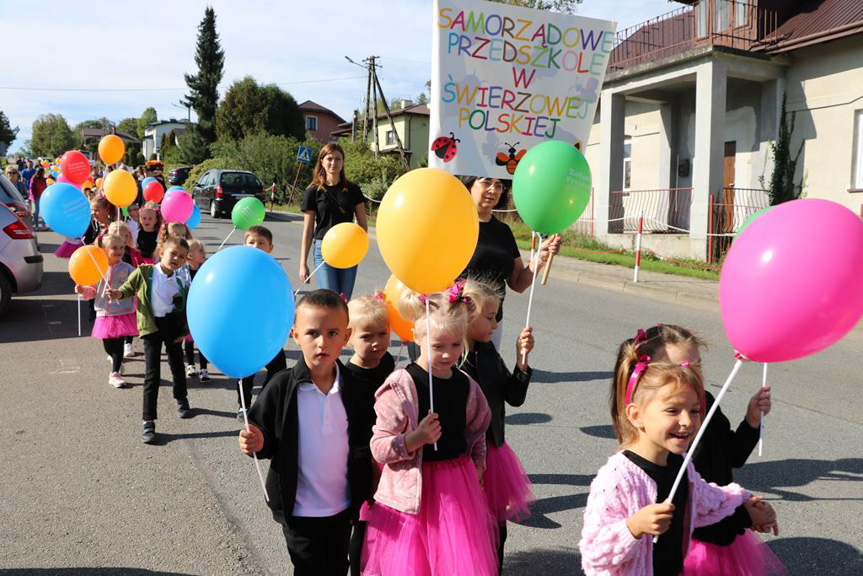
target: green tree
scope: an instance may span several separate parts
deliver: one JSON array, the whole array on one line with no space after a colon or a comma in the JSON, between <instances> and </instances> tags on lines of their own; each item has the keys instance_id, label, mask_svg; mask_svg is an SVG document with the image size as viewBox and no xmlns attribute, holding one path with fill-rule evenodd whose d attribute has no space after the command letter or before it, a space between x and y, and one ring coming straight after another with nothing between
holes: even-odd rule
<instances>
[{"instance_id":1,"label":"green tree","mask_svg":"<svg viewBox=\"0 0 863 576\"><path fill-rule=\"evenodd\" d=\"M274 84L261 86L249 75L242 80L235 82L227 91L217 111L216 118L217 134L220 139L239 140L248 135L260 132L278 136L289 136L299 139L305 138L304 121L296 101L291 95Z\"/></svg>"},{"instance_id":2,"label":"green tree","mask_svg":"<svg viewBox=\"0 0 863 576\"><path fill-rule=\"evenodd\" d=\"M185 161L194 161L195 165L209 156L209 146L216 141L216 113L218 102L218 86L223 77L224 55L216 29L216 17L213 8L208 6L205 10L205 15L198 28L198 33L195 58L198 69L197 75L183 74L189 90L182 104L194 108L198 121L189 131L183 146Z\"/></svg>"},{"instance_id":3,"label":"green tree","mask_svg":"<svg viewBox=\"0 0 863 576\"><path fill-rule=\"evenodd\" d=\"M576 5L581 3L583 0L490 0L496 2L513 5L542 10L553 11L562 13L571 14L576 11Z\"/></svg>"},{"instance_id":4,"label":"green tree","mask_svg":"<svg viewBox=\"0 0 863 576\"><path fill-rule=\"evenodd\" d=\"M803 192L804 182L795 183L794 178L798 161L803 149L802 141L795 155L792 158L791 144L796 118L796 113L792 112L789 117L786 112L787 93L785 94L782 101L777 141L770 144L774 160L774 165L768 188L767 187L771 205L775 205L799 198Z\"/></svg>"},{"instance_id":5,"label":"green tree","mask_svg":"<svg viewBox=\"0 0 863 576\"><path fill-rule=\"evenodd\" d=\"M0 109L0 143L5 143L7 147L10 146L15 139L19 130L18 127L12 128L8 119L4 112Z\"/></svg>"},{"instance_id":6,"label":"green tree","mask_svg":"<svg viewBox=\"0 0 863 576\"><path fill-rule=\"evenodd\" d=\"M144 138L144 131L147 125L154 123L158 121L158 116L156 111L152 106L143 111L142 115L136 121L136 126L134 132L128 132L131 134L137 134L138 138Z\"/></svg>"},{"instance_id":7,"label":"green tree","mask_svg":"<svg viewBox=\"0 0 863 576\"><path fill-rule=\"evenodd\" d=\"M428 98L425 92L421 92L417 97L415 101L417 105L418 104L427 104L428 102Z\"/></svg>"},{"instance_id":8,"label":"green tree","mask_svg":"<svg viewBox=\"0 0 863 576\"><path fill-rule=\"evenodd\" d=\"M96 153L98 149L99 138L92 138L85 140L82 131L85 128L95 128L109 130L114 126L114 122L105 117L97 119L84 120L76 125L71 129L77 142L75 146L80 149L88 151L92 153Z\"/></svg>"},{"instance_id":9,"label":"green tree","mask_svg":"<svg viewBox=\"0 0 863 576\"><path fill-rule=\"evenodd\" d=\"M76 147L79 141L73 133L64 117L59 114L45 114L38 117L32 124L32 135L30 146L32 153L37 156L43 156L56 157Z\"/></svg>"},{"instance_id":10,"label":"green tree","mask_svg":"<svg viewBox=\"0 0 863 576\"><path fill-rule=\"evenodd\" d=\"M159 150L159 155L162 161L167 165L178 165L180 162L180 150L178 146L178 139L174 130L172 129L171 131L164 135Z\"/></svg>"},{"instance_id":11,"label":"green tree","mask_svg":"<svg viewBox=\"0 0 863 576\"><path fill-rule=\"evenodd\" d=\"M143 164L144 160L142 154L142 145L139 139L137 142L125 142L126 145L124 159L124 163L133 166ZM128 117L121 120L116 127L118 132L124 133L134 137L138 134L137 129L139 118Z\"/></svg>"}]
</instances>

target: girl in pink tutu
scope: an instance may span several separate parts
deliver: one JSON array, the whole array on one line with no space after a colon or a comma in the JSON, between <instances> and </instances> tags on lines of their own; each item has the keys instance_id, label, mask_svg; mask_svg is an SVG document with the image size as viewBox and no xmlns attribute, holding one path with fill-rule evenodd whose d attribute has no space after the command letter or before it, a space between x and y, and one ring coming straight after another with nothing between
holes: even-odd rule
<instances>
[{"instance_id":1,"label":"girl in pink tutu","mask_svg":"<svg viewBox=\"0 0 863 576\"><path fill-rule=\"evenodd\" d=\"M477 382L454 367L463 350L471 304L459 291L422 297L407 290L398 304L400 316L414 321L414 336L422 352L416 362L392 373L376 393L375 411L377 416L371 443L372 457L384 464L375 499L366 516L368 525L362 553L362 574L380 576L408 576L455 575L492 576L498 572L495 551L496 528L480 486L486 458L485 434L491 419L488 405ZM430 334L426 329L425 297L430 310ZM429 370L433 376L434 403L430 402Z\"/></svg>"},{"instance_id":2,"label":"girl in pink tutu","mask_svg":"<svg viewBox=\"0 0 863 576\"><path fill-rule=\"evenodd\" d=\"M520 461L504 439L505 419L505 405L520 406L524 403L532 371L527 362L527 356L534 346L532 328L525 328L519 335L516 342L516 365L514 371L510 372L493 343L492 338L498 324L496 320L501 301L501 294L491 284L469 277L464 284L465 297L474 302L475 309L470 322L467 334L468 352L460 368L479 384L489 404L492 418L486 437L488 446L487 465L483 478L483 487L491 511L498 523L498 564L502 572L504 544L507 537L507 520L518 521L530 516L529 505L535 501L530 481Z\"/></svg>"},{"instance_id":3,"label":"girl in pink tutu","mask_svg":"<svg viewBox=\"0 0 863 576\"><path fill-rule=\"evenodd\" d=\"M744 503L749 514L760 502L737 484L720 487L702 480L691 461L687 466L678 489L671 502L667 502L672 486L683 463L683 455L696 435L705 411L703 383L697 365L655 361L627 339L620 347L610 394L612 422L622 450L613 455L601 469L592 483L584 515L584 524L580 546L585 575L680 575L694 528L711 525L732 514ZM661 535L655 543L651 535Z\"/></svg>"},{"instance_id":4,"label":"girl in pink tutu","mask_svg":"<svg viewBox=\"0 0 863 576\"><path fill-rule=\"evenodd\" d=\"M68 259L77 249L83 245L82 239L66 237L64 241L53 254L59 258L63 258Z\"/></svg>"},{"instance_id":5,"label":"girl in pink tutu","mask_svg":"<svg viewBox=\"0 0 863 576\"><path fill-rule=\"evenodd\" d=\"M785 570L781 562L754 532L773 531L778 534L774 511L768 503L762 502L749 512L742 506L732 515L715 524L696 529L685 561L684 574L695 576L756 576L784 574ZM693 456L696 471L707 481L722 485L733 483L732 469L742 467L759 441L760 413L768 414L771 408L770 387L765 387L758 390L750 399L745 417L734 431L720 407L716 411ZM657 360L663 360L678 364L687 362L696 367L700 366L700 348L704 343L688 329L672 325L659 325L639 332L631 342L639 355L646 354ZM714 404L714 397L706 391L706 410Z\"/></svg>"},{"instance_id":6,"label":"girl in pink tutu","mask_svg":"<svg viewBox=\"0 0 863 576\"><path fill-rule=\"evenodd\" d=\"M117 388L123 388L127 385L121 374L122 363L124 355L124 342L126 337L138 335L134 303L134 298L120 301L108 299L107 290L119 288L135 269L129 264L122 261L125 243L122 237L115 235L106 235L102 240L102 244L108 256L109 268L107 274L108 286L103 279L95 286L75 285L75 292L87 300L95 299L96 317L92 332L92 337L102 339L104 348L111 359L112 367L108 383Z\"/></svg>"}]
</instances>

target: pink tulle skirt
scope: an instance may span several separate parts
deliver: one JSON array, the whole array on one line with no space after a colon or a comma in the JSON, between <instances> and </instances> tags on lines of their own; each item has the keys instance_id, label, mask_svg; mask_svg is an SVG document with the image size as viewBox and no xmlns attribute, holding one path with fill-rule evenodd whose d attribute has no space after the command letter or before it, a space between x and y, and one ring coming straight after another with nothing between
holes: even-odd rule
<instances>
[{"instance_id":1,"label":"pink tulle skirt","mask_svg":"<svg viewBox=\"0 0 863 576\"><path fill-rule=\"evenodd\" d=\"M138 336L138 333L135 313L130 313L114 316L97 316L92 331L92 337L100 339L106 339L130 336Z\"/></svg>"},{"instance_id":2,"label":"pink tulle skirt","mask_svg":"<svg viewBox=\"0 0 863 576\"><path fill-rule=\"evenodd\" d=\"M77 243L67 240L62 243L54 253L56 257L63 258L70 258L73 253L80 247L83 245L80 240L77 240Z\"/></svg>"},{"instance_id":3,"label":"pink tulle skirt","mask_svg":"<svg viewBox=\"0 0 863 576\"><path fill-rule=\"evenodd\" d=\"M530 516L529 506L537 499L532 492L532 484L514 451L504 442L499 449L488 442L487 467L483 477L483 486L490 510L500 525L509 520L517 522Z\"/></svg>"},{"instance_id":4,"label":"pink tulle skirt","mask_svg":"<svg viewBox=\"0 0 863 576\"><path fill-rule=\"evenodd\" d=\"M496 552L497 529L478 484L475 466L466 455L454 460L422 463L422 496L419 514L415 515L400 512L377 502L362 514L368 523L361 559L362 574L369 576L456 576L469 574L473 576L494 576L498 574Z\"/></svg>"},{"instance_id":5,"label":"pink tulle skirt","mask_svg":"<svg viewBox=\"0 0 863 576\"><path fill-rule=\"evenodd\" d=\"M737 537L730 546L721 546L692 539L684 565L683 576L777 576L786 574L786 569L782 563L756 533L747 529L744 534Z\"/></svg>"}]
</instances>

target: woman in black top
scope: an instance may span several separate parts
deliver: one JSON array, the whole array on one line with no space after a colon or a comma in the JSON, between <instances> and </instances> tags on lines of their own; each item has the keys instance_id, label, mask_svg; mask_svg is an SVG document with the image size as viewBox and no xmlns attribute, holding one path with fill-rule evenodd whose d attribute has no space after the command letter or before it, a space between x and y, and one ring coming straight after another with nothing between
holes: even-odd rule
<instances>
[{"instance_id":1,"label":"woman in black top","mask_svg":"<svg viewBox=\"0 0 863 576\"><path fill-rule=\"evenodd\" d=\"M534 275L533 262L525 266L511 229L493 215L492 211L506 206L508 199L506 183L495 178L471 177L463 178L464 184L470 193L478 211L480 226L479 238L475 252L461 276L481 277L490 280L504 295L506 286L517 292L522 293L531 285ZM539 249L539 267L543 266L550 254L558 254L561 242L560 234L555 234L544 240ZM497 315L498 327L492 339L495 348L499 348L502 334L503 303Z\"/></svg>"},{"instance_id":2,"label":"woman in black top","mask_svg":"<svg viewBox=\"0 0 863 576\"><path fill-rule=\"evenodd\" d=\"M359 187L346 179L344 171L344 150L336 143L329 143L321 150L314 171L314 177L311 185L305 192L301 207L304 214L304 223L299 274L301 283L305 283L311 277L307 262L308 255L314 239L314 261L319 287L343 294L350 300L356 277L357 267L345 269L334 268L323 262L321 251L321 243L327 231L335 225L346 222L352 222L355 216L358 225L367 231L367 221L363 194Z\"/></svg>"}]
</instances>

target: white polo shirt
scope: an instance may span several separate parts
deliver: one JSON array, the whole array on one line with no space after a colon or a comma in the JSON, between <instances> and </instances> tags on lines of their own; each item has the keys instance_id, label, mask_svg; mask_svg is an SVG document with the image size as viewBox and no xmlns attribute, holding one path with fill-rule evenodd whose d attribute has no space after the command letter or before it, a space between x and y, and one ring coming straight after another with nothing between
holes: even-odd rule
<instances>
[{"instance_id":1,"label":"white polo shirt","mask_svg":"<svg viewBox=\"0 0 863 576\"><path fill-rule=\"evenodd\" d=\"M172 312L174 308L173 298L180 292L179 279L175 271L168 277L162 270L161 265L157 262L153 268L151 302L151 309L154 316L159 317L163 317Z\"/></svg>"},{"instance_id":2,"label":"white polo shirt","mask_svg":"<svg viewBox=\"0 0 863 576\"><path fill-rule=\"evenodd\" d=\"M333 386L328 394L323 394L313 382L299 383L297 390L299 428L298 449L298 482L293 515L301 517L326 517L338 514L350 506L350 497L347 474L347 466L349 449L348 438L348 421L340 391L341 386L338 365L336 365L336 376Z\"/></svg>"}]
</instances>

